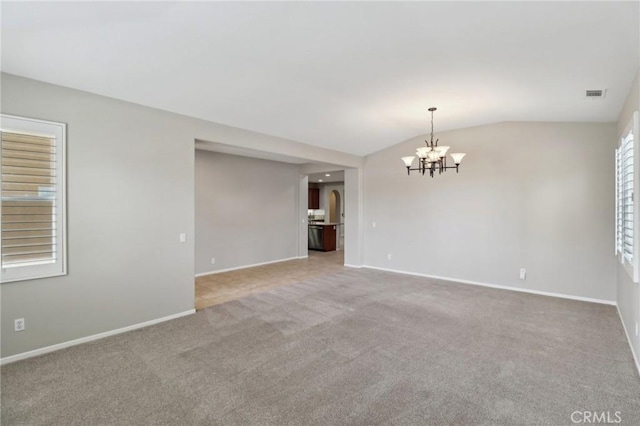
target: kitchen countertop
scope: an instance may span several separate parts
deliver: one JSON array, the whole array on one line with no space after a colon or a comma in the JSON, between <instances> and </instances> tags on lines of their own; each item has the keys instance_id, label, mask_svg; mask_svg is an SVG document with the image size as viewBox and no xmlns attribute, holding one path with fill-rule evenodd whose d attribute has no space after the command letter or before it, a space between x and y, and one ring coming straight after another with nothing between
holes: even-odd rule
<instances>
[{"instance_id":1,"label":"kitchen countertop","mask_svg":"<svg viewBox=\"0 0 640 426\"><path fill-rule=\"evenodd\" d=\"M324 226L337 225L343 225L343 223L329 222L311 222L313 221L309 222L309 225L320 225Z\"/></svg>"}]
</instances>

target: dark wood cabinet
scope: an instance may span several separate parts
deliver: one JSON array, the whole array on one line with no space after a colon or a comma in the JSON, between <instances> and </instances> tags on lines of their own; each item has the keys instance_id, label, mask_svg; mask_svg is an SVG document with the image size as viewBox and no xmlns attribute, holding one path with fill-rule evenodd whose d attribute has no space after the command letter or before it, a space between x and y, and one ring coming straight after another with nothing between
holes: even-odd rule
<instances>
[{"instance_id":1,"label":"dark wood cabinet","mask_svg":"<svg viewBox=\"0 0 640 426\"><path fill-rule=\"evenodd\" d=\"M308 209L319 209L320 207L320 192L319 188L308 188Z\"/></svg>"},{"instance_id":2,"label":"dark wood cabinet","mask_svg":"<svg viewBox=\"0 0 640 426\"><path fill-rule=\"evenodd\" d=\"M337 225L310 224L308 228L309 230L309 242L308 246L309 250L328 251L336 251Z\"/></svg>"},{"instance_id":3,"label":"dark wood cabinet","mask_svg":"<svg viewBox=\"0 0 640 426\"><path fill-rule=\"evenodd\" d=\"M336 225L325 225L323 231L323 247L324 251L332 251L336 250Z\"/></svg>"}]
</instances>

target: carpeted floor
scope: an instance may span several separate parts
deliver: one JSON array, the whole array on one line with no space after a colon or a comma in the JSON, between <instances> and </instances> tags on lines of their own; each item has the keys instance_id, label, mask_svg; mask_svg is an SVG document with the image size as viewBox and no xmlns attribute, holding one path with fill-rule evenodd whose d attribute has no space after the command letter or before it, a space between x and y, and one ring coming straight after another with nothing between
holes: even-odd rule
<instances>
[{"instance_id":1,"label":"carpeted floor","mask_svg":"<svg viewBox=\"0 0 640 426\"><path fill-rule=\"evenodd\" d=\"M339 424L460 425L572 425L572 412L610 412L611 420L618 411L623 424L638 424L640 417L640 381L614 307L452 283L369 270L348 270L200 310L194 315L2 367L2 425L241 425L335 425Z\"/></svg>"}]
</instances>

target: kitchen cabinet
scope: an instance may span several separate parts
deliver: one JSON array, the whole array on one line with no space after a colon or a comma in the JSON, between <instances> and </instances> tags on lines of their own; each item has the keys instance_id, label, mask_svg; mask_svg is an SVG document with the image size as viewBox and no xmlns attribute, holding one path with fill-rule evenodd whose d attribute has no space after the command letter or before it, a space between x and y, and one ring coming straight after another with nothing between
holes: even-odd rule
<instances>
[{"instance_id":1,"label":"kitchen cabinet","mask_svg":"<svg viewBox=\"0 0 640 426\"><path fill-rule=\"evenodd\" d=\"M336 251L336 231L337 225L325 225L323 231L323 251Z\"/></svg>"},{"instance_id":2,"label":"kitchen cabinet","mask_svg":"<svg viewBox=\"0 0 640 426\"><path fill-rule=\"evenodd\" d=\"M333 224L309 224L309 242L308 247L310 250L329 251L336 251L336 243L337 225Z\"/></svg>"},{"instance_id":3,"label":"kitchen cabinet","mask_svg":"<svg viewBox=\"0 0 640 426\"><path fill-rule=\"evenodd\" d=\"M308 188L308 209L320 209L320 189L318 188Z\"/></svg>"}]
</instances>

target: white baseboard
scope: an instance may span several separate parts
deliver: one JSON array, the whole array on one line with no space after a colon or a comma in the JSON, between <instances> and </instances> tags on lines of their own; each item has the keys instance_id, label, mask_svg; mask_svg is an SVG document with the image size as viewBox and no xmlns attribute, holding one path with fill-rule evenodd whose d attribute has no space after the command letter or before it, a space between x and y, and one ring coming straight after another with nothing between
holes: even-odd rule
<instances>
[{"instance_id":1,"label":"white baseboard","mask_svg":"<svg viewBox=\"0 0 640 426\"><path fill-rule=\"evenodd\" d=\"M480 286L499 289L514 291L533 294L575 300L617 306L616 301L605 300L557 293L540 291L500 285L492 284L481 282L438 276L410 272L364 265L363 267L365 268L408 275L424 277L460 283Z\"/></svg>"},{"instance_id":2,"label":"white baseboard","mask_svg":"<svg viewBox=\"0 0 640 426\"><path fill-rule=\"evenodd\" d=\"M636 367L638 371L639 376L640 374L640 361L636 353L635 352L633 344L632 346L632 341L631 336L629 333L619 309L619 306L617 306L617 311L624 330L626 336L628 341L629 346L631 350L635 364Z\"/></svg>"},{"instance_id":3,"label":"white baseboard","mask_svg":"<svg viewBox=\"0 0 640 426\"><path fill-rule=\"evenodd\" d=\"M300 257L296 256L297 257L293 257L264 262L253 264L223 269L204 272L202 273L195 274L195 277L198 277L215 274L226 272L254 267L259 266L270 264L283 262L291 260L303 259L309 256L304 256Z\"/></svg>"},{"instance_id":4,"label":"white baseboard","mask_svg":"<svg viewBox=\"0 0 640 426\"><path fill-rule=\"evenodd\" d=\"M344 264L345 267L355 268L358 269L363 267L360 265L354 265L348 264Z\"/></svg>"},{"instance_id":5,"label":"white baseboard","mask_svg":"<svg viewBox=\"0 0 640 426\"><path fill-rule=\"evenodd\" d=\"M156 319L113 330L72 340L22 353L2 358L0 358L0 365L4 365L10 363L37 356L52 352L80 344L89 342L130 331L142 328L159 323L190 315L195 313L195 309L186 311Z\"/></svg>"},{"instance_id":6,"label":"white baseboard","mask_svg":"<svg viewBox=\"0 0 640 426\"><path fill-rule=\"evenodd\" d=\"M298 256L297 259L304 259L308 258L308 255L304 255L306 256Z\"/></svg>"}]
</instances>

